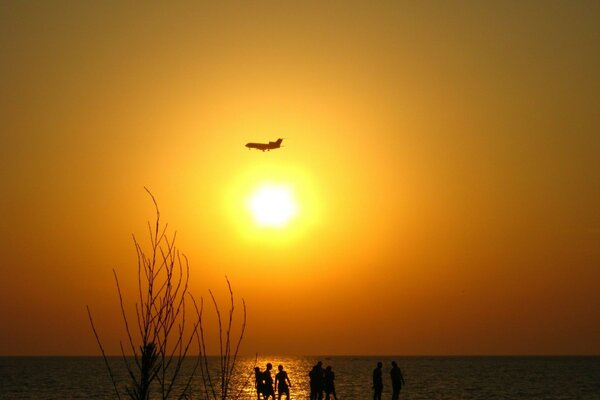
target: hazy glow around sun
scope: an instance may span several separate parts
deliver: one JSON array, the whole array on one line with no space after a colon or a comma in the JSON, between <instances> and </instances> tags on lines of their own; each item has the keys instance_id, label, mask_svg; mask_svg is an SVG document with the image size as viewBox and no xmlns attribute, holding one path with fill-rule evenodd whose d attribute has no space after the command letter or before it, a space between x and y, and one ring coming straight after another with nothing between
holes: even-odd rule
<instances>
[{"instance_id":1,"label":"hazy glow around sun","mask_svg":"<svg viewBox=\"0 0 600 400\"><path fill-rule=\"evenodd\" d=\"M286 185L274 184L269 183L259 186L251 195L248 202L249 209L255 221L259 226L280 228L286 225L298 213L298 207L292 189Z\"/></svg>"}]
</instances>

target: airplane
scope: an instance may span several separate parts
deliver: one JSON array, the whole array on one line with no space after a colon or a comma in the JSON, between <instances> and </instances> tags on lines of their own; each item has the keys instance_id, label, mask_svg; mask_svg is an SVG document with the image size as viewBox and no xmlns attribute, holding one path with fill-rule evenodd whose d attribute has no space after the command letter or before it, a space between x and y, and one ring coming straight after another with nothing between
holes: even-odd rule
<instances>
[{"instance_id":1,"label":"airplane","mask_svg":"<svg viewBox=\"0 0 600 400\"><path fill-rule=\"evenodd\" d=\"M260 150L265 151L265 150L269 151L272 149L277 149L281 147L281 144L283 140L284 139L280 138L275 142L271 141L268 143L248 143L244 146L250 149L254 148Z\"/></svg>"}]
</instances>

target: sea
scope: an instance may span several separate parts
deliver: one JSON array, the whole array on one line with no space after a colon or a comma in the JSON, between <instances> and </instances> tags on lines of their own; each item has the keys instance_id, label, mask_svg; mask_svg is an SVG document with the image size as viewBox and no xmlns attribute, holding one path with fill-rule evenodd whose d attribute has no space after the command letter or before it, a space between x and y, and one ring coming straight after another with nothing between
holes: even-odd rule
<instances>
[{"instance_id":1,"label":"sea","mask_svg":"<svg viewBox=\"0 0 600 400\"><path fill-rule=\"evenodd\" d=\"M389 376L392 361L396 361L401 368L405 381L400 398L407 400L434 399L460 400L525 399L554 400L563 399L600 400L600 357L558 356L470 356L466 357L418 356L383 357L379 356L263 356L238 358L233 376L235 381L228 398L257 399L252 370L258 365L263 371L267 362L273 363L273 375L281 364L291 380L290 399L309 399L308 372L315 363L322 361L324 367L331 366L334 372L337 398L344 400L372 400L372 372L378 362L383 362L384 390L382 399L391 399L391 384ZM0 399L116 399L115 390L102 357L0 357ZM121 393L125 393L128 376L123 364L133 360L117 357L108 357ZM199 374L191 380L190 399L204 399L204 384ZM216 387L219 382L215 372L219 367L218 358L210 358L209 364ZM182 382L195 360L193 357L188 359L180 375Z\"/></svg>"}]
</instances>

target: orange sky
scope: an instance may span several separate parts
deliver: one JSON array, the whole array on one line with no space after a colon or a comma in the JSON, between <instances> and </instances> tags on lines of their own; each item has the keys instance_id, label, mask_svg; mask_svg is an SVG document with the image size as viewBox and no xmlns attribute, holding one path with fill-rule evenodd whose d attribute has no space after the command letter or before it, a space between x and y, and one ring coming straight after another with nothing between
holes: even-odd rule
<instances>
[{"instance_id":1,"label":"orange sky","mask_svg":"<svg viewBox=\"0 0 600 400\"><path fill-rule=\"evenodd\" d=\"M84 308L90 304L111 352L116 352L121 327L111 269L115 267L128 289L135 283L135 256L130 233L142 236L153 210L142 186L151 188L191 264L192 293L206 296L209 287L224 296L224 275L228 274L237 295L246 299L250 321L243 352L265 354L600 354L600 106L600 7L598 2L416 2L284 2L145 4L55 2L0 2L0 277L0 355L98 354ZM244 205L250 192L265 180L292 186L297 197L299 214L288 226L277 230L255 227ZM285 136L283 149L265 153L244 149L245 142L274 140Z\"/></svg>"}]
</instances>

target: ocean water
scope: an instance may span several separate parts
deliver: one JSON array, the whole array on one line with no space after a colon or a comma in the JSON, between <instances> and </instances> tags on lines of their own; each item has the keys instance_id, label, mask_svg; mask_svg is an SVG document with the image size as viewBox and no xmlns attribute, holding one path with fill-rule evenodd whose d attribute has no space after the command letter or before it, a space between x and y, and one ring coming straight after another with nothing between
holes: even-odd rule
<instances>
[{"instance_id":1,"label":"ocean water","mask_svg":"<svg viewBox=\"0 0 600 400\"><path fill-rule=\"evenodd\" d=\"M283 365L291 380L291 399L308 399L308 371L320 359L324 366L331 365L336 375L335 383L338 399L372 399L371 382L372 371L378 361L384 362L384 388L383 399L391 399L389 375L390 364L393 359L401 366L406 383L402 390L401 399L413 400L420 399L483 399L581 399L600 400L600 357L347 357L273 356L258 358L257 364L262 370L267 362L272 362L275 372L279 364ZM101 357L0 357L0 399L115 399L114 390ZM239 360L237 378L242 382L251 376L256 359L244 357ZM241 392L240 399L256 399L252 379L246 387L239 381L231 392ZM116 357L110 359L119 380L125 380L126 373L122 366L122 359ZM202 380L198 376L192 383L192 399L202 399ZM211 364L214 368L216 360L212 359Z\"/></svg>"}]
</instances>

